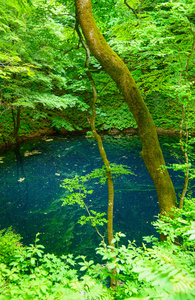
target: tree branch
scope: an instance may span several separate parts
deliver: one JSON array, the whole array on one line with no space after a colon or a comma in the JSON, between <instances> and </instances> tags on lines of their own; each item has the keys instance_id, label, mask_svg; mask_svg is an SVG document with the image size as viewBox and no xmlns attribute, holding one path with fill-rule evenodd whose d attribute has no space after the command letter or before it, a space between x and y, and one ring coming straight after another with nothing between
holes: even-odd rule
<instances>
[{"instance_id":1,"label":"tree branch","mask_svg":"<svg viewBox=\"0 0 195 300\"><path fill-rule=\"evenodd\" d=\"M186 138L185 143L185 147L183 144L183 125L186 113L186 108L184 103L182 106L182 116L180 124L180 130L179 141L181 150L184 156L186 167L184 182L182 193L180 198L179 207L181 209L183 208L184 200L187 191L189 179L189 169L190 169L189 165L188 148L187 150L189 134L188 124L186 122L185 130ZM193 54L195 47L195 36L194 34L194 39L191 52L190 52L186 61L185 67L184 70L181 71L178 84L181 85L181 80L184 73L188 71L189 62L191 57ZM187 102L187 120L188 118L189 108L189 104Z\"/></svg>"},{"instance_id":2,"label":"tree branch","mask_svg":"<svg viewBox=\"0 0 195 300\"><path fill-rule=\"evenodd\" d=\"M135 10L128 4L126 0L124 0L124 4L131 10L138 20L139 19L140 19L137 14Z\"/></svg>"},{"instance_id":3,"label":"tree branch","mask_svg":"<svg viewBox=\"0 0 195 300\"><path fill-rule=\"evenodd\" d=\"M96 225L94 227L91 219L90 220L92 225L95 229L98 235L102 238L102 242L105 243L104 238L103 234L102 236L98 229ZM90 212L87 206L84 201L83 199L83 201L84 205L87 212L89 216L90 218L91 216Z\"/></svg>"}]
</instances>

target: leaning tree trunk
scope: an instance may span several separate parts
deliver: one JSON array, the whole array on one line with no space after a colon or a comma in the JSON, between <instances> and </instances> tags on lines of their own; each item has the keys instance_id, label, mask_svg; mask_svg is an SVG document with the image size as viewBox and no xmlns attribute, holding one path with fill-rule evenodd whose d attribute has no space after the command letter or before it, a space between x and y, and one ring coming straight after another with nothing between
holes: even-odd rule
<instances>
[{"instance_id":1,"label":"leaning tree trunk","mask_svg":"<svg viewBox=\"0 0 195 300\"><path fill-rule=\"evenodd\" d=\"M115 52L109 46L100 32L95 22L92 11L91 0L75 0L77 18L81 27L88 46L91 52L96 58L111 77L115 81L131 111L136 121L141 139L142 147L141 155L156 188L161 213L166 212L170 212L172 207L176 205L176 196L174 188L167 169L162 167L166 165L165 163L158 139L155 125L147 107L127 67Z\"/></svg>"}]
</instances>

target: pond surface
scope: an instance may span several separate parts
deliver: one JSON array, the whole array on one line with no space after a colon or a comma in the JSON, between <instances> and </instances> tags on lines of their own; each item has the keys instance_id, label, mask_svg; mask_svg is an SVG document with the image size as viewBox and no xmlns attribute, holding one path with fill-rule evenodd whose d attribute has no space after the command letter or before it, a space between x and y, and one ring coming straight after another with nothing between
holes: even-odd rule
<instances>
[{"instance_id":1,"label":"pond surface","mask_svg":"<svg viewBox=\"0 0 195 300\"><path fill-rule=\"evenodd\" d=\"M12 226L14 230L22 235L24 244L33 243L36 233L40 232L40 243L46 247L46 252L53 252L57 254L64 254L71 253L91 256L94 252L94 248L102 241L91 226L77 224L78 218L87 213L76 205L72 206L62 206L62 199L65 194L65 189L59 186L64 178L73 178L76 174L81 175L89 173L95 168L102 168L102 163L95 140L82 137L59 138L27 142L17 151L11 151L1 155L0 162L0 229ZM141 144L138 136L112 137L104 136L104 144L110 163L127 164L135 175L122 175L114 180L115 195L114 212L114 231L126 233L127 240L136 240L137 245L141 244L142 236L156 234L151 223L159 213L157 195L152 181L139 154L141 150ZM107 186L101 186L96 180L88 184L93 188L94 192L86 201L89 208L100 212L107 212ZM168 164L176 161L175 154L182 155L171 147L163 146L164 157ZM183 179L179 177L178 173L171 171L170 174L177 192L181 190L183 183ZM161 137L161 145L166 142L170 145L176 141ZM101 234L106 234L106 227L100 227Z\"/></svg>"}]
</instances>

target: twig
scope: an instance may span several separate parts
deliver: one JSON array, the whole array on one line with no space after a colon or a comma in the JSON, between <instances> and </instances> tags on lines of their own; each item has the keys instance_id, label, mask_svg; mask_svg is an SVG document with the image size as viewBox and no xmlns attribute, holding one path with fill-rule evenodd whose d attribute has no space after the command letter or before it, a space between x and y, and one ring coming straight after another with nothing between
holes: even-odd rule
<instances>
[{"instance_id":1,"label":"twig","mask_svg":"<svg viewBox=\"0 0 195 300\"><path fill-rule=\"evenodd\" d=\"M92 225L96 230L97 234L102 238L102 242L105 243L104 238L103 234L102 236L98 229L96 225L93 225L92 219L90 219ZM90 218L91 217L92 217L88 208L84 201L83 201L85 208Z\"/></svg>"},{"instance_id":2,"label":"twig","mask_svg":"<svg viewBox=\"0 0 195 300\"><path fill-rule=\"evenodd\" d=\"M137 14L135 10L128 4L126 0L124 0L124 4L131 10L138 20L139 19L140 19Z\"/></svg>"},{"instance_id":3,"label":"twig","mask_svg":"<svg viewBox=\"0 0 195 300\"><path fill-rule=\"evenodd\" d=\"M183 103L182 110L182 116L180 124L180 134L179 138L180 146L182 152L184 156L186 167L184 182L184 184L182 192L180 199L179 206L180 209L183 208L184 200L187 190L188 186L189 178L189 168L190 170L189 163L188 151L187 146L188 146L189 132L188 125L186 122L185 130L186 138L185 142L185 146L184 148L182 140L183 138L183 125L186 112L186 109L184 104ZM194 51L195 47L195 36L194 34L194 39L191 52L190 52L186 61L185 67L183 71L180 73L179 82L178 81L179 86L181 85L181 81L183 74L183 73L188 71L189 62L192 55ZM189 106L187 103L187 120L188 118L189 110Z\"/></svg>"}]
</instances>

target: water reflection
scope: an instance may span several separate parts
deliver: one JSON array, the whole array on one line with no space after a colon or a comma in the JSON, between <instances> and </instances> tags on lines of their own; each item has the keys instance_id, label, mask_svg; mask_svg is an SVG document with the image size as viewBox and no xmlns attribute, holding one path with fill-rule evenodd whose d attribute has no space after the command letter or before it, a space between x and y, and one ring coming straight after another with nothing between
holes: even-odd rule
<instances>
[{"instance_id":1,"label":"water reflection","mask_svg":"<svg viewBox=\"0 0 195 300\"><path fill-rule=\"evenodd\" d=\"M66 139L57 138L53 140L40 140L26 143L22 146L1 156L0 173L0 202L1 206L0 219L0 229L11 226L24 237L24 244L32 243L37 232L41 233L40 239L48 251L58 254L73 252L78 254L91 255L94 245L98 245L100 239L90 225L82 226L76 223L80 216L86 213L77 206L62 206L62 200L65 190L59 186L64 178L72 178L77 174L81 175L90 172L95 168L102 168L102 163L95 140L82 137ZM108 158L112 162L128 165L135 175L121 176L114 180L115 194L114 217L114 230L124 232L129 240L135 239L138 245L141 243L141 236L155 234L151 223L159 212L156 192L152 181L139 154L141 147L139 138L135 136L118 138L104 137L104 143ZM96 180L87 184L94 189L94 193L86 200L91 209L101 212L107 212L107 187L99 185ZM176 173L170 172L177 189L181 188L183 182ZM165 158L167 162L173 163L174 159L169 149L165 149ZM106 228L100 228L102 234L106 234Z\"/></svg>"}]
</instances>

